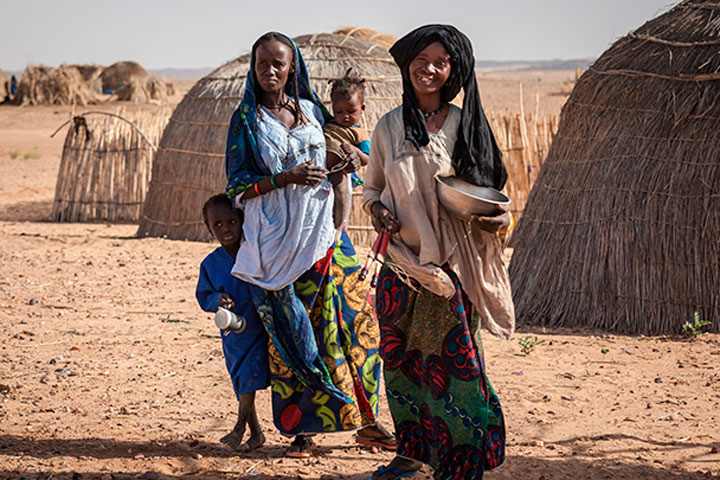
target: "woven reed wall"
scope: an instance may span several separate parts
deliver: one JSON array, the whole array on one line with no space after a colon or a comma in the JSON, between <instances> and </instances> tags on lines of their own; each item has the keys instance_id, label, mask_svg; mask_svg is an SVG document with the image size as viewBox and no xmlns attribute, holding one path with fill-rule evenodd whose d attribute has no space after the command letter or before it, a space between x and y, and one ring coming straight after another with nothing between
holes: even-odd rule
<instances>
[{"instance_id":1,"label":"woven reed wall","mask_svg":"<svg viewBox=\"0 0 720 480\"><path fill-rule=\"evenodd\" d=\"M84 124L71 123L65 140L51 217L51 221L66 222L81 222L101 220L115 222L135 222L139 220L150 180L154 153L149 143L130 125L121 119L104 115L84 115ZM121 115L132 121L156 145L170 115L170 109L154 109L140 112L133 116Z\"/></svg>"},{"instance_id":2,"label":"woven reed wall","mask_svg":"<svg viewBox=\"0 0 720 480\"><path fill-rule=\"evenodd\" d=\"M720 103L720 0L685 1L616 42L579 80L561 114L560 124L549 154L534 185L523 216L513 239L515 248L510 267L518 323L544 326L575 327L586 326L619 333L654 334L679 334L685 321L692 321L694 312L712 323L711 330L720 331Z\"/></svg>"}]
</instances>

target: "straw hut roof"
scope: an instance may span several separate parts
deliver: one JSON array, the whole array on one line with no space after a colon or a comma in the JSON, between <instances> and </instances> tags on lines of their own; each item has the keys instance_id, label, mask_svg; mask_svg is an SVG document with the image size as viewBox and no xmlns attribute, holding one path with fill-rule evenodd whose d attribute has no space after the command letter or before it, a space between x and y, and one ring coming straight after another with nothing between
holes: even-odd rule
<instances>
[{"instance_id":1,"label":"straw hut roof","mask_svg":"<svg viewBox=\"0 0 720 480\"><path fill-rule=\"evenodd\" d=\"M64 105L68 104L83 105L99 103L95 93L90 89L77 68L70 65L62 65L58 67L39 66L28 66L23 73L12 102L19 105L34 105L49 104Z\"/></svg>"},{"instance_id":2,"label":"straw hut roof","mask_svg":"<svg viewBox=\"0 0 720 480\"><path fill-rule=\"evenodd\" d=\"M154 162L152 179L138 233L139 236L165 236L169 238L200 240L211 238L201 219L201 209L204 202L210 195L223 191L225 186L224 154L229 120L242 97L245 80L249 67L249 55L244 55L221 66L196 83L175 110L164 133ZM365 126L371 131L380 116L400 104L402 87L399 71L386 51L365 40L330 34L303 35L295 39L308 65L312 84L324 102L329 103L329 80L343 75L349 67L366 79L366 109L364 118Z\"/></svg>"},{"instance_id":3,"label":"straw hut roof","mask_svg":"<svg viewBox=\"0 0 720 480\"><path fill-rule=\"evenodd\" d=\"M395 36L368 28L356 26L349 26L337 30L332 33L339 35L343 35L355 38L360 38L379 45L387 50L398 40Z\"/></svg>"},{"instance_id":4,"label":"straw hut roof","mask_svg":"<svg viewBox=\"0 0 720 480\"><path fill-rule=\"evenodd\" d=\"M624 333L657 334L678 333L697 311L701 319L711 321L714 332L720 330L720 110L720 0L695 0L678 3L672 10L648 22L615 43L581 77L562 111L559 129L531 194L515 237L515 248L510 269L517 314L522 324L571 327L586 326Z\"/></svg>"}]
</instances>

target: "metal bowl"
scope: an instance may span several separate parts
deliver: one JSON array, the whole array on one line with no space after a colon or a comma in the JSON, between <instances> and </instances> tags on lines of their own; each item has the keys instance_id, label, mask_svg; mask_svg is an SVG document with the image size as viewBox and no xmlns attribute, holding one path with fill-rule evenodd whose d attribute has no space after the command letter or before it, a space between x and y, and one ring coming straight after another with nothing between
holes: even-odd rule
<instances>
[{"instance_id":1,"label":"metal bowl","mask_svg":"<svg viewBox=\"0 0 720 480\"><path fill-rule=\"evenodd\" d=\"M478 186L454 176L446 177L435 176L437 193L440 204L450 213L464 220L468 220L471 215L488 216L494 216L500 213L499 205L509 205L510 200L507 196L494 188Z\"/></svg>"}]
</instances>

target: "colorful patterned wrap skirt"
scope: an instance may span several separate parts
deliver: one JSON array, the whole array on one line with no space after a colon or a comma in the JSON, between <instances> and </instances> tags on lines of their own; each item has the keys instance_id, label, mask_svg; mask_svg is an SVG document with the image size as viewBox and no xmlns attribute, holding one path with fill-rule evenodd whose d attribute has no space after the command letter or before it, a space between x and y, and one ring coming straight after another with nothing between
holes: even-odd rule
<instances>
[{"instance_id":1,"label":"colorful patterned wrap skirt","mask_svg":"<svg viewBox=\"0 0 720 480\"><path fill-rule=\"evenodd\" d=\"M269 356L274 422L282 434L291 435L353 430L376 423L377 418L381 363L379 351L380 336L378 324L368 297L368 284L358 279L361 269L357 255L347 234L343 232L341 240L317 263L293 284L294 298L272 298L279 292L267 292L254 298L260 316L267 328L272 316L280 314L278 306L300 301L301 305L291 310L300 314L288 319L294 329L292 322L300 323L309 321L310 325L303 335L294 335L295 343L314 342L318 356L313 363L325 383L345 394L345 400L320 389L310 387L293 373L293 369L283 361L276 346L281 345L279 338L270 329ZM259 300L266 304L258 305Z\"/></svg>"},{"instance_id":2,"label":"colorful patterned wrap skirt","mask_svg":"<svg viewBox=\"0 0 720 480\"><path fill-rule=\"evenodd\" d=\"M435 469L435 478L445 480L482 479L484 471L494 469L503 463L505 455L505 431L503 415L499 400L487 378L478 322L472 318L472 306L457 277L447 266L442 267L456 284L456 293L449 301L428 291L417 285L410 289L393 270L384 266L378 282L376 304L381 333L380 353L384 361L384 374L389 405L395 425L399 455L427 463Z\"/></svg>"}]
</instances>

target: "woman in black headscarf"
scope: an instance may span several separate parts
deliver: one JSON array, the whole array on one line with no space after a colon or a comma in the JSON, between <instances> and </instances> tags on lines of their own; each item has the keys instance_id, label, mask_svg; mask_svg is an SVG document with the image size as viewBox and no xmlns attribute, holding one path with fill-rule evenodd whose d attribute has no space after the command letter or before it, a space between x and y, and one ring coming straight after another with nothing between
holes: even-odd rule
<instances>
[{"instance_id":1,"label":"woman in black headscarf","mask_svg":"<svg viewBox=\"0 0 720 480\"><path fill-rule=\"evenodd\" d=\"M390 50L403 75L403 105L387 114L378 122L373 137L363 199L364 209L372 215L376 230L392 234L386 263L380 275L376 297L378 318L381 326L381 349L389 406L395 423L398 454L389 466L380 467L372 478L385 480L410 476L426 462L435 469L436 479L478 479L504 461L505 445L504 421L500 403L485 374L479 323L496 335L509 338L514 328L514 311L507 270L502 257L504 238L512 222L506 209L499 210L497 216L462 219L450 215L438 201L435 178L454 175L474 184L502 189L507 177L500 153L482 109L475 77L473 52L469 39L451 25L426 25L402 37ZM462 109L449 103L463 88L464 96Z\"/></svg>"}]
</instances>

